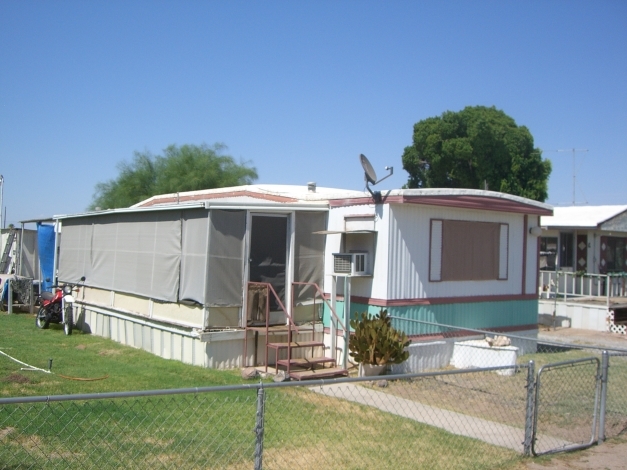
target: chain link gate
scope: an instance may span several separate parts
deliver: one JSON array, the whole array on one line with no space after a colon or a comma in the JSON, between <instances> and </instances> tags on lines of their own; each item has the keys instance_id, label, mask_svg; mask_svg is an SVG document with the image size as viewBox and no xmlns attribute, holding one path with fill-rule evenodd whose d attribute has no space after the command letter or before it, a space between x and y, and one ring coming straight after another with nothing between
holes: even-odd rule
<instances>
[{"instance_id":1,"label":"chain link gate","mask_svg":"<svg viewBox=\"0 0 627 470\"><path fill-rule=\"evenodd\" d=\"M582 359L567 361L544 365L538 371L536 382L532 448L533 455L537 455L568 451L589 447L595 443L601 391L601 364L598 358L592 357Z\"/></svg>"}]
</instances>

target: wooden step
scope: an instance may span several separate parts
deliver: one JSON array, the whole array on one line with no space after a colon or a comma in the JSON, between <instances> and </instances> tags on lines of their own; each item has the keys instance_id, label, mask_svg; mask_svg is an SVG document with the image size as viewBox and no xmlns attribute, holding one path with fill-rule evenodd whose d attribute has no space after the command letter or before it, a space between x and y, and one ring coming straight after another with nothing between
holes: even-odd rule
<instances>
[{"instance_id":1,"label":"wooden step","mask_svg":"<svg viewBox=\"0 0 627 470\"><path fill-rule=\"evenodd\" d=\"M335 364L336 360L330 357L313 357L311 358L292 358L291 360L283 359L277 361L277 365L282 365L287 367L289 364L291 367L308 368L312 368L316 365L321 364L328 364L332 363Z\"/></svg>"},{"instance_id":2,"label":"wooden step","mask_svg":"<svg viewBox=\"0 0 627 470\"><path fill-rule=\"evenodd\" d=\"M300 333L311 333L315 328L310 325L302 325L298 326L281 324L282 325L273 325L268 327L268 334L286 334L291 329L292 332L297 331ZM245 328L250 331L265 332L266 330L266 326L254 325L249 325ZM316 331L320 332L321 330Z\"/></svg>"},{"instance_id":3,"label":"wooden step","mask_svg":"<svg viewBox=\"0 0 627 470\"><path fill-rule=\"evenodd\" d=\"M282 349L286 349L289 347L294 348L317 347L323 347L325 342L313 341L297 341L299 342L283 343L268 343L266 347L272 348L278 350Z\"/></svg>"},{"instance_id":4,"label":"wooden step","mask_svg":"<svg viewBox=\"0 0 627 470\"><path fill-rule=\"evenodd\" d=\"M331 368L322 368L310 370L294 371L289 372L290 378L298 380L313 380L328 377L335 377L344 376L348 375L348 371L340 367L335 367Z\"/></svg>"}]
</instances>

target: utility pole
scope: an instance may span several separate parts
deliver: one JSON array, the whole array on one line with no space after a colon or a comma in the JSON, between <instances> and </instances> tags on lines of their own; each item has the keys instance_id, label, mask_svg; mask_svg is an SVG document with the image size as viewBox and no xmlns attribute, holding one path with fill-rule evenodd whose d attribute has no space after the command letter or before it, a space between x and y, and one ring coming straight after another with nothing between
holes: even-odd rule
<instances>
[{"instance_id":1,"label":"utility pole","mask_svg":"<svg viewBox=\"0 0 627 470\"><path fill-rule=\"evenodd\" d=\"M576 159L576 152L587 152L589 149L577 149L574 148L570 149L565 149L549 150L549 152L572 152L572 160L573 172L572 179L573 177L572 198L572 204L575 205L576 191L575 193L576 181L576 165L575 167Z\"/></svg>"}]
</instances>

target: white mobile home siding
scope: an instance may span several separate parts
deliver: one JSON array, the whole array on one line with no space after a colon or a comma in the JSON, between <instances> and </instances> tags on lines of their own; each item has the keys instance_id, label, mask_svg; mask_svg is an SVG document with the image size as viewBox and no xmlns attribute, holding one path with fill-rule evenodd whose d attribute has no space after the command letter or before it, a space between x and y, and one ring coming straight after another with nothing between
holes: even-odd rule
<instances>
[{"instance_id":1,"label":"white mobile home siding","mask_svg":"<svg viewBox=\"0 0 627 470\"><path fill-rule=\"evenodd\" d=\"M389 205L385 204L356 205L332 208L329 215L328 231L342 231L346 228L344 222L346 216L365 215L375 215L374 222L374 227L377 233L374 235L376 240L375 251L369 258L369 264L372 270L372 276L362 277L353 277L351 285L351 292L352 296L362 297L385 298L387 289L386 284L383 280L387 278L388 264L388 252L387 248L389 228ZM342 235L338 234L327 235L325 250L325 292L331 292L331 275L333 271L333 253L340 253Z\"/></svg>"},{"instance_id":2,"label":"white mobile home siding","mask_svg":"<svg viewBox=\"0 0 627 470\"><path fill-rule=\"evenodd\" d=\"M389 212L390 232L388 249L389 263L389 271L387 275L387 291L382 299L414 299L452 297L513 295L522 295L522 278L524 215L503 212L448 208L414 204L391 204ZM430 228L432 219L436 219L490 222L508 224L508 239L507 280L429 282ZM527 257L535 256L535 237L528 237ZM526 286L525 292L535 292L535 274L527 273L527 285L533 277L533 286Z\"/></svg>"}]
</instances>

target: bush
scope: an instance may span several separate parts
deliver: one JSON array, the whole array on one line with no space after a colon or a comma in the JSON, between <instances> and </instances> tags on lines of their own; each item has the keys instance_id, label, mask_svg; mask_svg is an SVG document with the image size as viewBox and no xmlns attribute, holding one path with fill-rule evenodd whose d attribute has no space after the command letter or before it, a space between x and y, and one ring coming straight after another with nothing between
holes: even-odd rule
<instances>
[{"instance_id":1,"label":"bush","mask_svg":"<svg viewBox=\"0 0 627 470\"><path fill-rule=\"evenodd\" d=\"M405 349L410 343L405 333L397 330L392 327L390 318L386 310L382 310L375 316L371 316L364 312L358 315L357 319L351 320L350 325L354 330L354 334L350 335L349 344L350 356L358 363L375 365L398 364L406 360L409 354Z\"/></svg>"}]
</instances>

